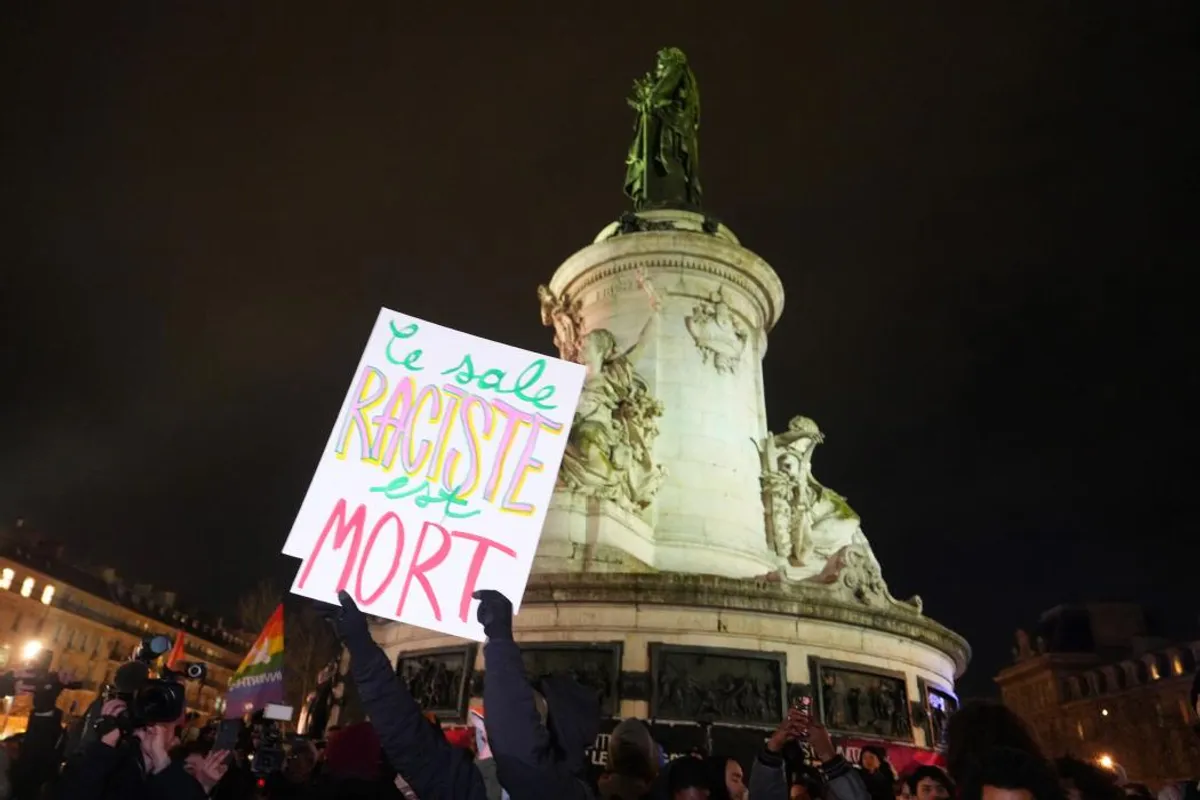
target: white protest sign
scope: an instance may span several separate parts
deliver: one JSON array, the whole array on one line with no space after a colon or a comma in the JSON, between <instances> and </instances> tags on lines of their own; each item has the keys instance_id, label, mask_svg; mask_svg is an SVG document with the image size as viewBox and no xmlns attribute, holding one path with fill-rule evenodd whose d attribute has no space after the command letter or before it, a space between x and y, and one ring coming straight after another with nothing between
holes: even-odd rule
<instances>
[{"instance_id":1,"label":"white protest sign","mask_svg":"<svg viewBox=\"0 0 1200 800\"><path fill-rule=\"evenodd\" d=\"M585 375L585 367L497 343L382 309L283 552L303 559L291 591L335 604L337 591L345 589L367 613L482 642L471 595L477 588L501 591L519 608Z\"/></svg>"}]
</instances>

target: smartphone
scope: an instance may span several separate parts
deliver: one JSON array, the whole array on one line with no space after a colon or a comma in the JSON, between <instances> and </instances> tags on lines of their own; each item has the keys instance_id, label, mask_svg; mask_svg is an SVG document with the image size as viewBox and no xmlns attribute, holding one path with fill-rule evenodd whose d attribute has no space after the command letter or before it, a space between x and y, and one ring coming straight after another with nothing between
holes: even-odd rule
<instances>
[{"instance_id":1,"label":"smartphone","mask_svg":"<svg viewBox=\"0 0 1200 800\"><path fill-rule=\"evenodd\" d=\"M233 751L237 747L243 726L242 718L221 720L212 747L212 751Z\"/></svg>"}]
</instances>

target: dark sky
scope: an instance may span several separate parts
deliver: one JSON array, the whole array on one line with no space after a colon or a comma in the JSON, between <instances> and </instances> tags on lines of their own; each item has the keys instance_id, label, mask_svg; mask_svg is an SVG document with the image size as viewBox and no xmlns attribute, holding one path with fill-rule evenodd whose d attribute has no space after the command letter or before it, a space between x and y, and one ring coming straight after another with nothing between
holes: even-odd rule
<instances>
[{"instance_id":1,"label":"dark sky","mask_svg":"<svg viewBox=\"0 0 1200 800\"><path fill-rule=\"evenodd\" d=\"M493 4L457 15L416 3L128 3L114 16L101 4L22 3L5 9L0 44L0 194L2 217L0 519L21 516L90 557L220 606L264 574L290 577L281 548L379 305L545 353L552 337L539 323L534 287L625 208L621 185L632 120L623 98L662 45L688 52L704 95L704 182L708 207L781 274L789 299L765 363L770 421L777 431L797 412L816 418L829 437L815 464L822 481L851 498L897 596L922 593L929 614L967 635L978 652L964 689L986 692L1018 626L1059 601L1133 598L1166 609L1178 624L1196 621L1197 344L1189 340L1195 303L1185 276L1197 268L1196 143L1200 142L1196 5L1144 2L762 3L557 4L558 17L513 11L528 4Z\"/></svg>"}]
</instances>

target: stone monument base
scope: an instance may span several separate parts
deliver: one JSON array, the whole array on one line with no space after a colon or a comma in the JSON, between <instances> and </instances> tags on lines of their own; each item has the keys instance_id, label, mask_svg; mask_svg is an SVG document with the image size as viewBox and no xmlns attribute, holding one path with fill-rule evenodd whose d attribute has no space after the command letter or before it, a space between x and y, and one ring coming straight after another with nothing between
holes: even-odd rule
<instances>
[{"instance_id":1,"label":"stone monument base","mask_svg":"<svg viewBox=\"0 0 1200 800\"><path fill-rule=\"evenodd\" d=\"M899 745L932 746L941 733L931 723L930 708L951 699L955 677L963 671L970 657L966 640L908 607L874 608L836 600L825 587L664 573L610 574L533 574L514 626L531 676L566 670L600 692L605 717L640 717L658 722L770 728L784 715L788 704L807 694L841 737L880 739ZM388 622L377 625L372 632L408 680L421 706L451 723L465 720L468 704L479 704L486 667L481 646L418 628Z\"/></svg>"}]
</instances>

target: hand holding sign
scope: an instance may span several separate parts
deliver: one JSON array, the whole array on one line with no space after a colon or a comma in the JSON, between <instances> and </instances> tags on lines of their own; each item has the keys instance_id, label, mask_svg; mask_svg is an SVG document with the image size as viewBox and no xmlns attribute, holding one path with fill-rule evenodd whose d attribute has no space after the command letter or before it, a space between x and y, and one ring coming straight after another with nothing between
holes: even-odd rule
<instances>
[{"instance_id":1,"label":"hand holding sign","mask_svg":"<svg viewBox=\"0 0 1200 800\"><path fill-rule=\"evenodd\" d=\"M473 597L480 602L477 612L477 618L488 640L505 641L513 641L512 626L513 608L511 602L502 594L493 590L481 590L474 592Z\"/></svg>"},{"instance_id":2,"label":"hand holding sign","mask_svg":"<svg viewBox=\"0 0 1200 800\"><path fill-rule=\"evenodd\" d=\"M470 611L477 585L494 587L519 607L586 370L582 366L490 342L383 309L283 552L304 559L291 591L329 603L345 591L363 612L481 641L484 633Z\"/></svg>"}]
</instances>

